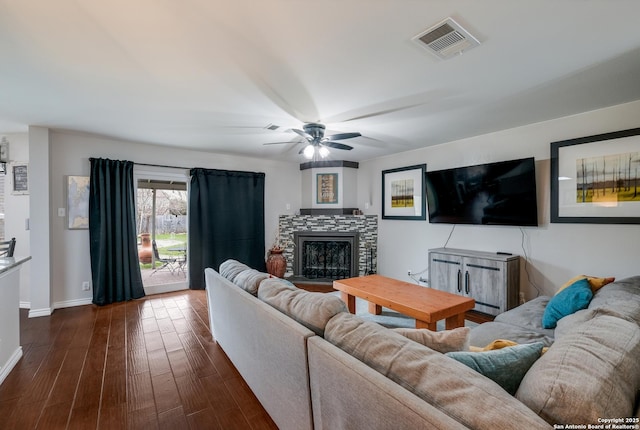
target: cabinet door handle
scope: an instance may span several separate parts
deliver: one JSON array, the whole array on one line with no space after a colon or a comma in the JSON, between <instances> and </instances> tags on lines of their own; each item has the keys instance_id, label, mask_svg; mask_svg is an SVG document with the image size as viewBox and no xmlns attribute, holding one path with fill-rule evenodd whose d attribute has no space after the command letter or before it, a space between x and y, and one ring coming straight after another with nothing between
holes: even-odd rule
<instances>
[{"instance_id":1,"label":"cabinet door handle","mask_svg":"<svg viewBox=\"0 0 640 430\"><path fill-rule=\"evenodd\" d=\"M470 276L468 271L466 271L465 274L465 293L468 294L469 294L470 290Z\"/></svg>"},{"instance_id":2,"label":"cabinet door handle","mask_svg":"<svg viewBox=\"0 0 640 430\"><path fill-rule=\"evenodd\" d=\"M457 282L457 291L460 292L462 291L462 273L460 269L458 269Z\"/></svg>"}]
</instances>

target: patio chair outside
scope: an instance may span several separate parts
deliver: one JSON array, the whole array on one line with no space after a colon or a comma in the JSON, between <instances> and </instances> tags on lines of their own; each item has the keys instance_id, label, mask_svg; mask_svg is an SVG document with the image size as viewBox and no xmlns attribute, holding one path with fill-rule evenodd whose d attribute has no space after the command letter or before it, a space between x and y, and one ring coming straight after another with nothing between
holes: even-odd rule
<instances>
[{"instance_id":1,"label":"patio chair outside","mask_svg":"<svg viewBox=\"0 0 640 430\"><path fill-rule=\"evenodd\" d=\"M156 262L160 262L163 264L159 267L154 269L150 276L159 271L164 269L168 269L172 274L176 271L177 267L177 258L161 258L157 247L156 240L152 241L152 246L155 259Z\"/></svg>"}]
</instances>

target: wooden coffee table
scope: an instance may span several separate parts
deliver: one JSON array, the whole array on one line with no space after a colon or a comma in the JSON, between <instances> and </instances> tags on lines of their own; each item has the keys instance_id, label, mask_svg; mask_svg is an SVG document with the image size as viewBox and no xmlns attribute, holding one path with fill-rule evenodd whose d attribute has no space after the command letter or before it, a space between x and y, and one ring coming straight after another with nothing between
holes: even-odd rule
<instances>
[{"instance_id":1,"label":"wooden coffee table","mask_svg":"<svg viewBox=\"0 0 640 430\"><path fill-rule=\"evenodd\" d=\"M474 308L475 304L474 299L457 295L378 275L364 276L333 281L333 288L340 291L342 297L351 313L355 313L355 296L369 301L369 312L377 315L380 314L383 306L416 319L416 328L427 328L435 332L437 321L445 319L446 330L464 326L465 312Z\"/></svg>"}]
</instances>

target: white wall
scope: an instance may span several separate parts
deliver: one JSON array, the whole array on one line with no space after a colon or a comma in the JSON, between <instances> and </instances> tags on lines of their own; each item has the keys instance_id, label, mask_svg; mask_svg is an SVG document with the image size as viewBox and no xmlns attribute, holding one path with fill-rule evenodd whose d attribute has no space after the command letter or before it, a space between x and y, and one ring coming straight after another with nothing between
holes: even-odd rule
<instances>
[{"instance_id":1,"label":"white wall","mask_svg":"<svg viewBox=\"0 0 640 430\"><path fill-rule=\"evenodd\" d=\"M637 127L640 101L589 113L526 126L363 162L358 170L358 207L368 214L381 215L381 170L425 162L429 170L534 156L536 160L540 227L534 228L471 226L457 226L447 246L492 251L502 250L523 256L522 239L529 261L529 276L522 270L521 285L529 300L537 294L529 279L545 294L553 293L558 285L576 274L584 273L621 278L638 274L640 226L629 225L549 224L549 142ZM51 274L51 301L54 306L74 304L90 301L92 292L81 292L81 281L90 279L88 230L67 230L65 218L57 217L57 208L66 208L65 180L67 175L89 175L89 157L106 157L144 163L237 170L261 171L266 173L266 247L274 240L279 214L295 214L301 206L301 178L298 164L194 151L122 141L75 132L50 131L49 191L50 205L43 206L22 196L7 196L6 231L13 230L18 241L18 254L32 254L28 246L30 234L24 230L24 222L31 209L32 225L34 212L47 214L50 226ZM381 274L409 281L407 270L419 271L427 268L427 249L443 246L452 230L451 225L439 224L432 225L425 221L400 221L379 219L378 269ZM13 143L11 157L29 154L28 143L30 136L19 134L6 136ZM28 270L22 270L25 288L21 288L21 302L31 302ZM34 236L33 241L37 246L40 240Z\"/></svg>"},{"instance_id":2,"label":"white wall","mask_svg":"<svg viewBox=\"0 0 640 430\"><path fill-rule=\"evenodd\" d=\"M29 317L44 316L50 315L52 311L52 304L51 277L52 269L50 256L53 251L51 247L50 164L50 136L48 128L37 126L29 126L29 155L30 167L29 171L30 193L29 203L30 207L30 221L31 265L29 289L30 306Z\"/></svg>"},{"instance_id":3,"label":"white wall","mask_svg":"<svg viewBox=\"0 0 640 430\"><path fill-rule=\"evenodd\" d=\"M539 228L523 228L503 226L456 226L447 247L491 251L505 251L524 256L523 245L528 257L528 274L521 269L521 289L529 300L537 295L534 283L542 294L553 294L558 286L575 275L613 276L620 278L640 274L640 225L550 224L550 142L639 127L640 102L634 102L592 112L489 134L367 161L360 163L358 182L359 207L364 209L367 202L372 205L364 213L381 215L381 170L426 163L428 171L461 166L528 157L536 158L539 219ZM416 272L426 269L428 249L443 246L452 230L452 224L431 224L427 221L380 220L379 227L378 268L380 274L409 281L407 269Z\"/></svg>"},{"instance_id":4,"label":"white wall","mask_svg":"<svg viewBox=\"0 0 640 430\"><path fill-rule=\"evenodd\" d=\"M4 192L5 198L5 237L9 239L15 236L16 240L16 248L14 254L18 256L27 256L31 255L30 248L30 235L25 226L25 222L29 217L29 195L15 195L11 194L12 186L11 170L8 164L8 171L4 182L5 186ZM14 134L4 134L9 142L9 162L29 162L29 148L28 133L18 133ZM29 298L29 289L30 269L31 263L30 261L22 265L20 276L20 298L21 306L28 306Z\"/></svg>"},{"instance_id":5,"label":"white wall","mask_svg":"<svg viewBox=\"0 0 640 430\"><path fill-rule=\"evenodd\" d=\"M86 134L74 132L51 131L50 189L51 199L50 215L51 219L51 234L52 300L54 307L85 303L91 299L93 293L80 290L82 281L90 280L89 237L88 230L70 230L66 228L67 218L57 216L57 208L66 208L66 181L68 175L81 175L88 176L90 172L89 157L128 160L138 163L158 164L185 167L199 167L232 170L257 171L266 173L265 186L265 239L267 248L274 241L279 214L293 214L300 206L300 173L298 164L180 149L122 141ZM291 210L286 210L286 203L290 204Z\"/></svg>"}]
</instances>

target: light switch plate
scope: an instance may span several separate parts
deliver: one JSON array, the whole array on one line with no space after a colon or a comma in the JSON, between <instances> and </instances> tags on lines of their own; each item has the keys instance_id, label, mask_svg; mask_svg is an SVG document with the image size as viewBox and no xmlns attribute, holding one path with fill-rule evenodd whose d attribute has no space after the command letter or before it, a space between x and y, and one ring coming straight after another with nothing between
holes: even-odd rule
<instances>
[{"instance_id":1,"label":"light switch plate","mask_svg":"<svg viewBox=\"0 0 640 430\"><path fill-rule=\"evenodd\" d=\"M58 216L60 217L64 217L66 214L65 208L58 208Z\"/></svg>"}]
</instances>

